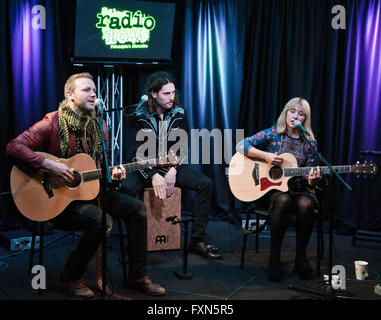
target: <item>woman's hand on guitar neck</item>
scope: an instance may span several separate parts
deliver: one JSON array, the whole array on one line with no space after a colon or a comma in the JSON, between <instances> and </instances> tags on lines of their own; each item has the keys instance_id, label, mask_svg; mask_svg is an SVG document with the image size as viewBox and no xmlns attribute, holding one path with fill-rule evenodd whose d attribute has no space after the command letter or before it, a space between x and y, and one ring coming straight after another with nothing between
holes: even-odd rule
<instances>
[{"instance_id":1,"label":"woman's hand on guitar neck","mask_svg":"<svg viewBox=\"0 0 381 320\"><path fill-rule=\"evenodd\" d=\"M322 178L321 172L320 171L320 167L318 167L310 170L308 177L308 184L313 187L315 187Z\"/></svg>"},{"instance_id":2,"label":"woman's hand on guitar neck","mask_svg":"<svg viewBox=\"0 0 381 320\"><path fill-rule=\"evenodd\" d=\"M74 182L74 178L72 170L63 163L46 158L45 158L42 164L42 168L43 168L47 170L52 174L63 179L66 182L70 182L68 183Z\"/></svg>"}]
</instances>

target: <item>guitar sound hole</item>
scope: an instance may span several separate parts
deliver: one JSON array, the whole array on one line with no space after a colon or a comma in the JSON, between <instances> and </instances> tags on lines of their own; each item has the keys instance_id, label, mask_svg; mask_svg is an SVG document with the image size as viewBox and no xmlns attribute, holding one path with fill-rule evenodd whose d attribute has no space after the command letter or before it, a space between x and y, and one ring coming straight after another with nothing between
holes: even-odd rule
<instances>
[{"instance_id":1,"label":"guitar sound hole","mask_svg":"<svg viewBox=\"0 0 381 320\"><path fill-rule=\"evenodd\" d=\"M278 166L275 166L271 168L269 172L269 175L272 180L278 180L282 178L283 174L283 170L282 168Z\"/></svg>"},{"instance_id":2,"label":"guitar sound hole","mask_svg":"<svg viewBox=\"0 0 381 320\"><path fill-rule=\"evenodd\" d=\"M79 172L75 171L73 172L74 180L74 181L70 183L67 183L67 186L70 188L74 188L78 187L81 183L82 177L81 179L81 174Z\"/></svg>"}]
</instances>

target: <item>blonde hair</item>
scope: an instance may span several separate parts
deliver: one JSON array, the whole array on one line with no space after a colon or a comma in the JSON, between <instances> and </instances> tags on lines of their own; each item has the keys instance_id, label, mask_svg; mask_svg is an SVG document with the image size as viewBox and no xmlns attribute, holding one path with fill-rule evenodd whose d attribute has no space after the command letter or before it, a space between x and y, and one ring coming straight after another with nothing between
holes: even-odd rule
<instances>
[{"instance_id":1,"label":"blonde hair","mask_svg":"<svg viewBox=\"0 0 381 320\"><path fill-rule=\"evenodd\" d=\"M83 72L83 73L74 74L68 78L66 82L64 87L64 91L65 99L68 100L67 91L72 91L75 89L75 85L74 84L76 79L83 78L85 78L93 80L93 78L91 74L87 72Z\"/></svg>"},{"instance_id":2,"label":"blonde hair","mask_svg":"<svg viewBox=\"0 0 381 320\"><path fill-rule=\"evenodd\" d=\"M305 120L302 124L306 130L310 133L310 134L311 135L306 137L310 140L315 140L314 135L312 131L311 124L311 109L309 104L308 101L300 97L296 97L288 101L280 115L278 119L277 120L277 132L280 134L285 134L287 131L286 117L287 111L294 107L301 107L301 109L305 116Z\"/></svg>"}]
</instances>

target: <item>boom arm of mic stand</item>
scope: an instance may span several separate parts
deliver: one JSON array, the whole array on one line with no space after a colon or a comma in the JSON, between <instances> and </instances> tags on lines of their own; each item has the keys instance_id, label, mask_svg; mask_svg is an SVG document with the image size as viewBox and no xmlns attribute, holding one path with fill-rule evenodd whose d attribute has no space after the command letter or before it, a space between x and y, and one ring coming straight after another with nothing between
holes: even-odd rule
<instances>
[{"instance_id":1,"label":"boom arm of mic stand","mask_svg":"<svg viewBox=\"0 0 381 320\"><path fill-rule=\"evenodd\" d=\"M109 113L107 112L123 111L127 110L136 109L137 105L133 105L125 107L114 108L106 110L105 110L102 112Z\"/></svg>"},{"instance_id":2,"label":"boom arm of mic stand","mask_svg":"<svg viewBox=\"0 0 381 320\"><path fill-rule=\"evenodd\" d=\"M309 144L314 151L319 157L329 168L332 173L336 175L336 176L344 185L349 191L352 191L352 189L340 176L336 171L327 161L321 154L321 153L317 151L317 150L310 142L305 136L303 132L302 133L301 135L304 141Z\"/></svg>"}]
</instances>

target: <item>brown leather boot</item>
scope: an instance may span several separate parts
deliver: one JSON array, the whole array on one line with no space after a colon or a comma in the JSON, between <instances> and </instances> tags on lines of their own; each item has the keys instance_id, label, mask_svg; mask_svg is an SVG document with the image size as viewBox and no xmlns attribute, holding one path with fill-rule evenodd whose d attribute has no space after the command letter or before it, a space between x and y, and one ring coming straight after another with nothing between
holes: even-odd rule
<instances>
[{"instance_id":1,"label":"brown leather boot","mask_svg":"<svg viewBox=\"0 0 381 320\"><path fill-rule=\"evenodd\" d=\"M140 291L149 295L156 296L160 296L165 294L166 290L162 287L160 285L156 284L151 280L149 276L147 276L147 275L137 279L127 279L126 284L125 284L128 289L131 289Z\"/></svg>"},{"instance_id":2,"label":"brown leather boot","mask_svg":"<svg viewBox=\"0 0 381 320\"><path fill-rule=\"evenodd\" d=\"M71 280L67 278L63 271L60 274L60 281L64 284L67 291L70 296L79 297L87 299L94 297L94 293L91 289L86 286L84 279L75 280Z\"/></svg>"}]
</instances>

